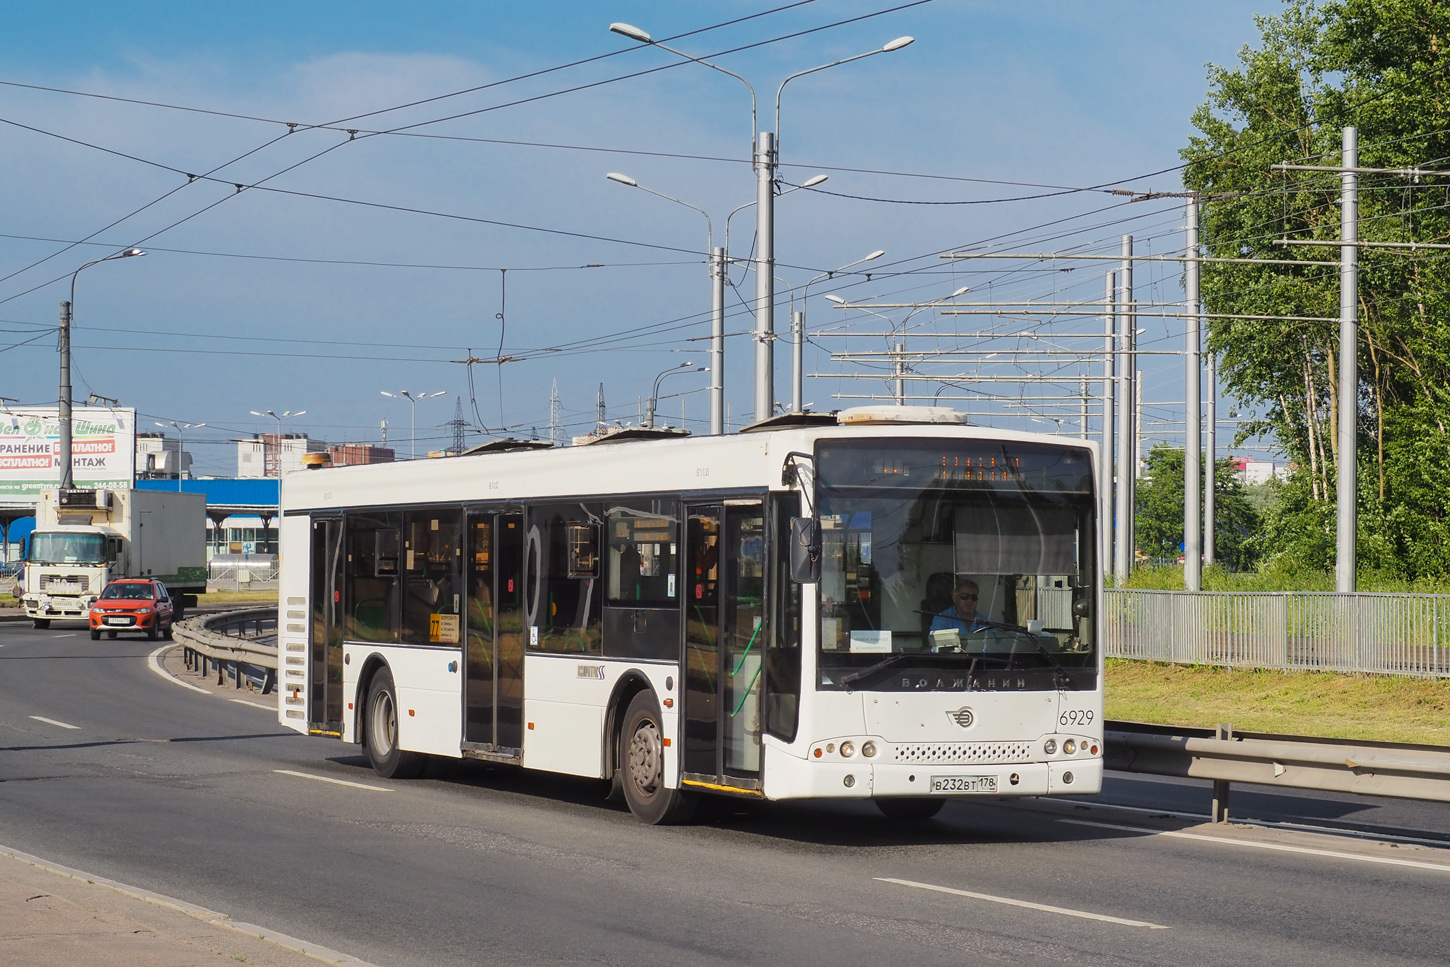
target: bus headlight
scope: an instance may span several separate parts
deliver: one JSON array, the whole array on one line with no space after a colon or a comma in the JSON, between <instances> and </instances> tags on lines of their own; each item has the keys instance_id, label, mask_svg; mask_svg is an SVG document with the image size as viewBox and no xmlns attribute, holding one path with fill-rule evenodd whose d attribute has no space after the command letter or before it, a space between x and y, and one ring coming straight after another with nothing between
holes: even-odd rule
<instances>
[{"instance_id":1,"label":"bus headlight","mask_svg":"<svg viewBox=\"0 0 1450 967\"><path fill-rule=\"evenodd\" d=\"M840 744L840 754L844 757L850 757L854 754L855 748L853 743L849 741L845 741Z\"/></svg>"},{"instance_id":2,"label":"bus headlight","mask_svg":"<svg viewBox=\"0 0 1450 967\"><path fill-rule=\"evenodd\" d=\"M1063 750L1065 754L1071 755L1077 750L1076 742L1072 739L1066 739L1063 744Z\"/></svg>"},{"instance_id":3,"label":"bus headlight","mask_svg":"<svg viewBox=\"0 0 1450 967\"><path fill-rule=\"evenodd\" d=\"M1044 745L1044 752L1048 755L1052 755L1056 753L1057 749L1057 742L1053 739L1047 739Z\"/></svg>"},{"instance_id":4,"label":"bus headlight","mask_svg":"<svg viewBox=\"0 0 1450 967\"><path fill-rule=\"evenodd\" d=\"M877 748L874 742L867 741L863 743L861 751L864 757L875 757L877 750Z\"/></svg>"}]
</instances>

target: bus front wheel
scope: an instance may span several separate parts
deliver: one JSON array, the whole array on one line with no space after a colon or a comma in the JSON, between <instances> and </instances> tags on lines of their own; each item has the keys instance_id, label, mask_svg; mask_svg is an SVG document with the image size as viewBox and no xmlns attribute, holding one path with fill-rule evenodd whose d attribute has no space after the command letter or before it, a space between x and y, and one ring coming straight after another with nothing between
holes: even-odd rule
<instances>
[{"instance_id":1,"label":"bus front wheel","mask_svg":"<svg viewBox=\"0 0 1450 967\"><path fill-rule=\"evenodd\" d=\"M620 781L627 804L637 819L646 824L676 824L688 821L693 811L693 800L682 790L666 788L663 775L664 751L661 718L656 701L650 692L643 691L634 696L628 707L620 736L619 759Z\"/></svg>"},{"instance_id":2,"label":"bus front wheel","mask_svg":"<svg viewBox=\"0 0 1450 967\"><path fill-rule=\"evenodd\" d=\"M375 771L384 778L397 779L413 778L421 773L425 760L422 754L402 750L399 745L398 706L395 687L390 671L383 667L375 674L370 685L365 710L365 743L367 755Z\"/></svg>"}]
</instances>

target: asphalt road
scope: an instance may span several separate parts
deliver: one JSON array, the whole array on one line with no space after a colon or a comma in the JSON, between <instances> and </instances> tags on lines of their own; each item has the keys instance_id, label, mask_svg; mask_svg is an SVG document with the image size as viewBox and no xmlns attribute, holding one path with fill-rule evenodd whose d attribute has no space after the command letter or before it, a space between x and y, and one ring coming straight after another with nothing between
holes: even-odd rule
<instances>
[{"instance_id":1,"label":"asphalt road","mask_svg":"<svg viewBox=\"0 0 1450 967\"><path fill-rule=\"evenodd\" d=\"M853 964L1282 965L1443 964L1450 941L1450 816L1438 805L1236 788L1233 813L1267 823L1201 826L1209 796L1206 784L1112 775L1106 794L1091 801L999 800L953 803L931 824L894 826L867 804L723 804L691 828L645 828L603 797L603 784L467 763L439 769L431 778L404 783L379 780L353 746L283 732L255 693L201 694L167 681L147 667L154 643L133 639L90 641L80 626L45 631L0 624L0 844L200 905L383 965L524 964Z\"/></svg>"}]
</instances>

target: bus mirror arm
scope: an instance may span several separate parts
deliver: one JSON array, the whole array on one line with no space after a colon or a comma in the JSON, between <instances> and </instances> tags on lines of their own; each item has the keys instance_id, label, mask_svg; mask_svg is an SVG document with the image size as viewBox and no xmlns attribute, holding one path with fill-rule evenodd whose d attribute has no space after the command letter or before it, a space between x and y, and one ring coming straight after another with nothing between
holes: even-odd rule
<instances>
[{"instance_id":1,"label":"bus mirror arm","mask_svg":"<svg viewBox=\"0 0 1450 967\"><path fill-rule=\"evenodd\" d=\"M819 582L821 570L821 532L819 520L815 518L792 518L790 532L789 565L791 581L801 584L812 584Z\"/></svg>"}]
</instances>

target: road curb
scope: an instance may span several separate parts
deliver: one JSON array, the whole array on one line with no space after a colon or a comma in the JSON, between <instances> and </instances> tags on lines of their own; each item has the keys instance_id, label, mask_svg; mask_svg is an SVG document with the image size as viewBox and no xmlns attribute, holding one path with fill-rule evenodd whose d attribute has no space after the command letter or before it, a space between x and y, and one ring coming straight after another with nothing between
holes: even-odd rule
<instances>
[{"instance_id":1,"label":"road curb","mask_svg":"<svg viewBox=\"0 0 1450 967\"><path fill-rule=\"evenodd\" d=\"M9 857L49 873L105 888L125 896L184 914L210 925L240 933L336 967L375 967L370 962L254 924L233 920L225 914L191 903L52 862L0 844L0 856Z\"/></svg>"}]
</instances>

